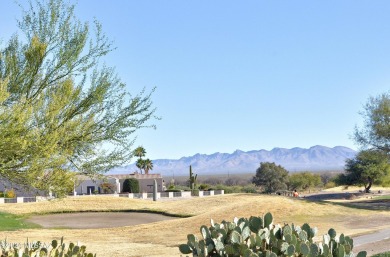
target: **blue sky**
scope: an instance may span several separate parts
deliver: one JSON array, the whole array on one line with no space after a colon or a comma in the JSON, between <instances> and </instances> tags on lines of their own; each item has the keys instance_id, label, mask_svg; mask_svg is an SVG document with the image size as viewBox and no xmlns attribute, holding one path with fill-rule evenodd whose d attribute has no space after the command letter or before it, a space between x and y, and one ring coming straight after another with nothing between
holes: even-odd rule
<instances>
[{"instance_id":1,"label":"blue sky","mask_svg":"<svg viewBox=\"0 0 390 257\"><path fill-rule=\"evenodd\" d=\"M144 87L148 90L157 87L152 99L162 120L154 121L158 128L138 131L136 145L142 145L146 148L148 159L179 158L197 153L232 152L238 149L245 151L264 149L301 147L305 148L316 145L334 146L341 145L357 149L351 137L355 125L362 124L362 118L359 114L368 97L389 91L390 81L390 1L169 1L105 1L79 0L76 10L77 16L84 21L92 21L94 16L100 21L107 36L113 40L118 49L104 59L107 64L114 66L130 92L137 93ZM1 0L0 37L5 41L16 29L15 19L21 15L13 0Z\"/></svg>"}]
</instances>

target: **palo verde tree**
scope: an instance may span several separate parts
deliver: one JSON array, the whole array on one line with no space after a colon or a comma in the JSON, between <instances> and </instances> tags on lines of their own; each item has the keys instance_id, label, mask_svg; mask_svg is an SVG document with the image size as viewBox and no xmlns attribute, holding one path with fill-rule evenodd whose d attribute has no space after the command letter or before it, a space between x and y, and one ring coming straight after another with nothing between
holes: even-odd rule
<instances>
[{"instance_id":1,"label":"palo verde tree","mask_svg":"<svg viewBox=\"0 0 390 257\"><path fill-rule=\"evenodd\" d=\"M355 127L355 141L366 149L373 149L382 151L387 154L390 154L390 93L385 93L375 97L370 97L368 101L364 107L364 111L362 114L364 118L364 124L362 128Z\"/></svg>"},{"instance_id":2,"label":"palo verde tree","mask_svg":"<svg viewBox=\"0 0 390 257\"><path fill-rule=\"evenodd\" d=\"M273 193L279 190L283 190L287 189L288 175L288 171L281 166L274 163L266 162L261 162L260 167L256 170L256 174L253 178L252 181L255 185L263 187L264 191L267 193Z\"/></svg>"},{"instance_id":3,"label":"palo verde tree","mask_svg":"<svg viewBox=\"0 0 390 257\"><path fill-rule=\"evenodd\" d=\"M60 182L73 179L71 171L76 170L84 174L98 174L128 161L133 155L131 148L133 142L132 133L143 127L154 127L147 122L154 116L155 111L151 99L151 94L144 91L134 95L126 91L125 83L118 78L113 68L101 65L101 59L114 48L103 32L101 24L96 21L92 25L79 21L74 14L74 6L62 0L37 0L28 5L18 23L20 34L15 34L10 40L0 47L0 178L29 187L50 190L64 191Z\"/></svg>"}]
</instances>

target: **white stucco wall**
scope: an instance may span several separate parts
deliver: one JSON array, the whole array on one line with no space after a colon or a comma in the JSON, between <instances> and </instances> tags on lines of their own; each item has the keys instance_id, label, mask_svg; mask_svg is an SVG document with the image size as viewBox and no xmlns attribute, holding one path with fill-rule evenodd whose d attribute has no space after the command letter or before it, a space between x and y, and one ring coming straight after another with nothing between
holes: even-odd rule
<instances>
[{"instance_id":1,"label":"white stucco wall","mask_svg":"<svg viewBox=\"0 0 390 257\"><path fill-rule=\"evenodd\" d=\"M154 180L156 180L157 184L157 191L162 193L164 184L163 182L163 178L151 178L149 179L138 179L140 188L140 193L153 193L153 188ZM123 189L123 184L125 179L120 179L120 188Z\"/></svg>"},{"instance_id":2,"label":"white stucco wall","mask_svg":"<svg viewBox=\"0 0 390 257\"><path fill-rule=\"evenodd\" d=\"M75 194L79 195L84 194L93 194L96 189L99 193L102 193L102 188L101 190L100 185L103 183L108 183L112 184L116 186L116 193L122 192L121 191L121 189L120 184L118 179L112 178L107 178L106 180L98 179L95 180L89 179L78 180L75 185Z\"/></svg>"}]
</instances>

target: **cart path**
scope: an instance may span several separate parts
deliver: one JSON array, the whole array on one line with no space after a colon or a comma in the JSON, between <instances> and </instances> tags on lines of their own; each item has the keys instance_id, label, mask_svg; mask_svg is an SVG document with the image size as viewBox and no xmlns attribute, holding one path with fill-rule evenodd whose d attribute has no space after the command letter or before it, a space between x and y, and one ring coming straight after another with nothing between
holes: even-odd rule
<instances>
[{"instance_id":1,"label":"cart path","mask_svg":"<svg viewBox=\"0 0 390 257\"><path fill-rule=\"evenodd\" d=\"M379 241L386 240L390 238L390 229L385 229L377 231L377 232L359 236L353 238L354 244L354 246L358 246L376 242Z\"/></svg>"}]
</instances>

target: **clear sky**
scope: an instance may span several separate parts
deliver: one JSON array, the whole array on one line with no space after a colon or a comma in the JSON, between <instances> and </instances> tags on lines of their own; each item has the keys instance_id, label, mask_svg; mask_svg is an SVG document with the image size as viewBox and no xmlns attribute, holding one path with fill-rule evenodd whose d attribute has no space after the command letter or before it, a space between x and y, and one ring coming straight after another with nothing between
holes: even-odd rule
<instances>
[{"instance_id":1,"label":"clear sky","mask_svg":"<svg viewBox=\"0 0 390 257\"><path fill-rule=\"evenodd\" d=\"M76 9L77 16L84 21L92 21L94 16L102 23L104 31L115 43L118 49L105 58L107 64L114 66L130 92L137 93L144 87L148 90L157 87L152 99L162 120L154 122L158 128L138 131L136 145L144 145L149 159L178 158L199 153L210 154L216 152L230 153L238 149L245 151L264 149L301 147L305 148L316 145L333 146L341 145L357 149L351 137L355 125L363 122L359 113L368 98L390 90L390 1L310 1L229 1L225 0L167 1L148 0L128 1L113 0L109 1L79 0ZM0 0L0 38L6 40L16 29L16 19L21 14L13 0Z\"/></svg>"}]
</instances>

